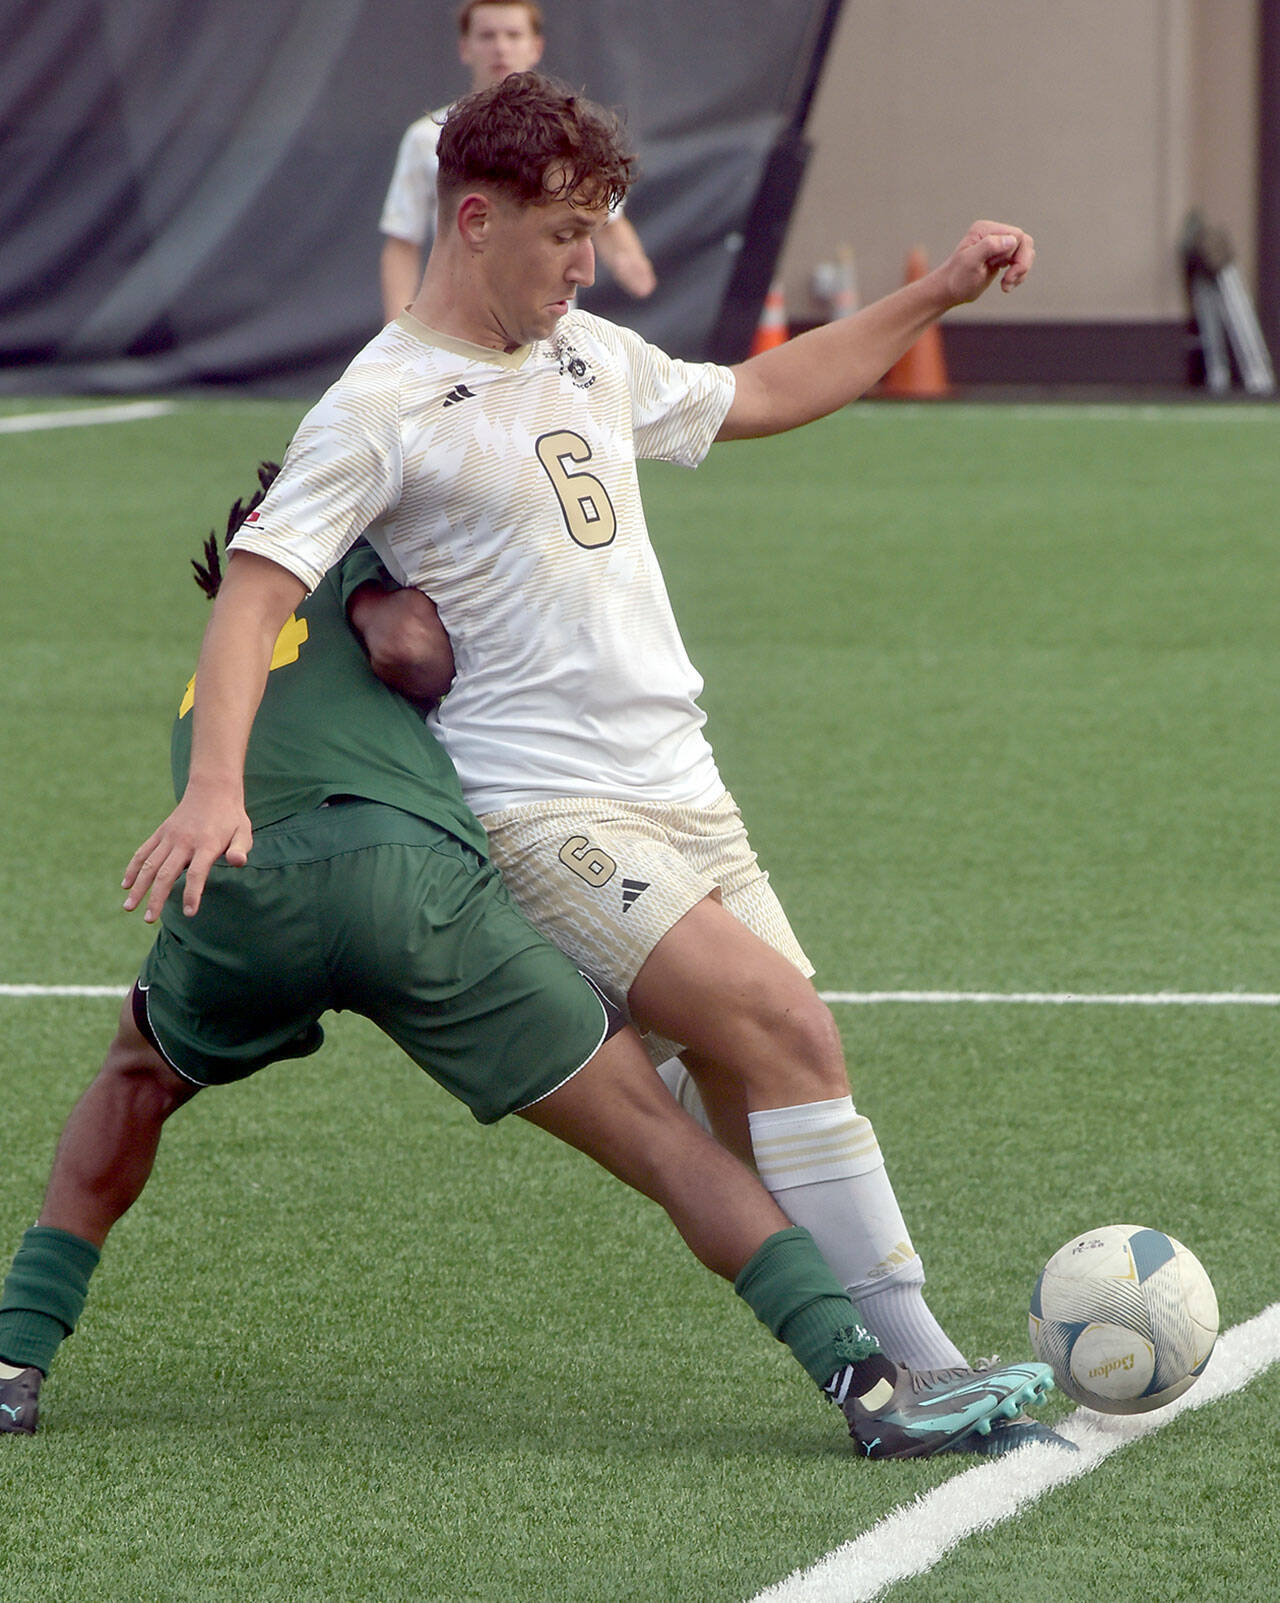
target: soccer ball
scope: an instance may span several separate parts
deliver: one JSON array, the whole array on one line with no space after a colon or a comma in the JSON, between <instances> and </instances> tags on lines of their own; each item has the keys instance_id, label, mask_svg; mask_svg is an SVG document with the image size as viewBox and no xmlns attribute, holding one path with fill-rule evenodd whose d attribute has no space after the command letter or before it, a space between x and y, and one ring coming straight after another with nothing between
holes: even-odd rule
<instances>
[{"instance_id":1,"label":"soccer ball","mask_svg":"<svg viewBox=\"0 0 1280 1603\"><path fill-rule=\"evenodd\" d=\"M1166 1404L1187 1390L1206 1367L1218 1333L1219 1317L1215 1291L1201 1263L1181 1242L1157 1230L1129 1225L1110 1225L1078 1236L1052 1256L1039 1276L1031 1298L1029 1324L1031 1343L1038 1359L1052 1366L1056 1385L1073 1399L1103 1413L1141 1413Z\"/></svg>"}]
</instances>

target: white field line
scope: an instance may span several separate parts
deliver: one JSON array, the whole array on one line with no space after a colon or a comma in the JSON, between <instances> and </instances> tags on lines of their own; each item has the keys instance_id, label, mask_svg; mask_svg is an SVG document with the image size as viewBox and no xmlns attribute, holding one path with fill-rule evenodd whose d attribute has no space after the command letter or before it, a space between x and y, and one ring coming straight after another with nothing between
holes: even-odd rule
<instances>
[{"instance_id":1,"label":"white field line","mask_svg":"<svg viewBox=\"0 0 1280 1603\"><path fill-rule=\"evenodd\" d=\"M853 409L861 419L916 418L944 414L949 424L959 419L988 420L993 416L1058 423L1064 422L1127 421L1166 423L1220 424L1263 423L1280 427L1280 408L1273 403L1186 404L1057 402L1033 403L1012 403L997 401L915 402L885 402L874 400L853 403Z\"/></svg>"},{"instance_id":2,"label":"white field line","mask_svg":"<svg viewBox=\"0 0 1280 1603\"><path fill-rule=\"evenodd\" d=\"M1222 992L1087 993L1058 992L842 991L828 991L819 993L827 1004L859 1006L894 1004L913 1005L973 1005L1104 1006L1229 1006L1280 1007L1280 993ZM0 998L83 997L116 997L124 995L128 987L83 985L0 984Z\"/></svg>"},{"instance_id":3,"label":"white field line","mask_svg":"<svg viewBox=\"0 0 1280 1603\"><path fill-rule=\"evenodd\" d=\"M973 1466L885 1517L861 1536L841 1546L812 1567L797 1572L759 1594L751 1603L870 1603L898 1581L930 1571L945 1554L971 1534L992 1529L1058 1486L1082 1477L1115 1452L1164 1427L1185 1412L1232 1395L1280 1359L1280 1302L1222 1335L1206 1372L1184 1396L1154 1412L1126 1417L1101 1415L1082 1408L1055 1429L1078 1445L1075 1455L1049 1446L1031 1445L1005 1457Z\"/></svg>"},{"instance_id":4,"label":"white field line","mask_svg":"<svg viewBox=\"0 0 1280 1603\"><path fill-rule=\"evenodd\" d=\"M1280 1006L1280 993L1218 992L1187 992L1117 993L1027 992L874 991L864 992L831 991L819 993L827 1004L854 1005L874 1005L894 1003L922 1005L983 1004L1122 1006Z\"/></svg>"},{"instance_id":5,"label":"white field line","mask_svg":"<svg viewBox=\"0 0 1280 1603\"><path fill-rule=\"evenodd\" d=\"M107 406L75 408L57 411L26 413L0 417L0 433L15 433L143 420L168 415L177 409L173 403L161 401L142 401Z\"/></svg>"},{"instance_id":6,"label":"white field line","mask_svg":"<svg viewBox=\"0 0 1280 1603\"><path fill-rule=\"evenodd\" d=\"M128 987L115 986L4 984L0 986L0 997L13 999L59 997L119 998L127 994Z\"/></svg>"}]
</instances>

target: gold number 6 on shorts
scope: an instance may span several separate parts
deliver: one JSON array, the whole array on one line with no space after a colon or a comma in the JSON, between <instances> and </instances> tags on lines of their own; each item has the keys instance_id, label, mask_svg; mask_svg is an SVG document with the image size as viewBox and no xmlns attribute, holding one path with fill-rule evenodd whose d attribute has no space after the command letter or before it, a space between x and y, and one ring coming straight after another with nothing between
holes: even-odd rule
<instances>
[{"instance_id":1,"label":"gold number 6 on shorts","mask_svg":"<svg viewBox=\"0 0 1280 1603\"><path fill-rule=\"evenodd\" d=\"M598 847L593 847L586 836L573 836L566 840L558 852L559 860L590 885L597 888L607 883L616 870L617 864L610 856Z\"/></svg>"}]
</instances>

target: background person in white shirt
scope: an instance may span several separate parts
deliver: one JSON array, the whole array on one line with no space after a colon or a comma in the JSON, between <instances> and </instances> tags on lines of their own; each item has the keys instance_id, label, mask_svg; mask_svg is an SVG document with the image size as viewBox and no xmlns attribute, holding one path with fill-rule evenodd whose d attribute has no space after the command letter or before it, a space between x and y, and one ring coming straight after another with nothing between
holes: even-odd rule
<instances>
[{"instance_id":1,"label":"background person in white shirt","mask_svg":"<svg viewBox=\"0 0 1280 1603\"><path fill-rule=\"evenodd\" d=\"M391 321L415 298L422 276L424 255L435 232L437 156L440 127L450 108L446 105L413 122L403 136L379 225L385 238L379 263L384 320ZM542 10L531 0L468 0L459 11L459 55L471 75L471 91L485 88L516 72L530 70L540 63L545 43ZM656 286L656 274L634 228L618 208L612 211L595 244L621 288L637 299L647 297Z\"/></svg>"}]
</instances>

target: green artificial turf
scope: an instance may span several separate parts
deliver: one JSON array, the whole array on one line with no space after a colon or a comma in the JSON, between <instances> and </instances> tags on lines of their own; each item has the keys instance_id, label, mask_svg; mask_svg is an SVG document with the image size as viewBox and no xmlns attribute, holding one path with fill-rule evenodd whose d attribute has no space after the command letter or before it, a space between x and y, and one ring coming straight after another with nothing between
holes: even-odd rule
<instances>
[{"instance_id":1,"label":"green artificial turf","mask_svg":"<svg viewBox=\"0 0 1280 1603\"><path fill-rule=\"evenodd\" d=\"M482 1130L363 1021L340 1017L321 1056L197 1098L167 1132L151 1187L109 1241L83 1321L47 1383L42 1433L0 1442L0 1595L9 1600L320 1600L735 1603L813 1561L964 1468L964 1461L861 1465L805 1377L730 1293L691 1259L660 1212L527 1125ZM650 525L694 662L722 769L826 991L1276 991L1277 584L1271 533L1280 415L1268 411L863 406L786 439L718 448L699 472L644 468ZM1276 1302L1280 1203L1275 1008L837 1005L859 1108L874 1120L943 1320L969 1352L1027 1356L1026 1303L1038 1267L1071 1235L1105 1221L1153 1224L1188 1242L1211 1271L1227 1326ZM127 986L149 937L119 906L123 864L168 807L167 726L193 663L206 611L187 561L295 425L301 406L193 400L152 421L0 437L10 525L0 638L4 852L0 859L0 984ZM1234 1397L1187 1415L891 1591L893 1600L1268 1598L1275 1585L1275 1369ZM0 997L0 1085L8 1133L0 1176L0 1255L34 1218L57 1131L112 1035L112 999Z\"/></svg>"}]
</instances>

